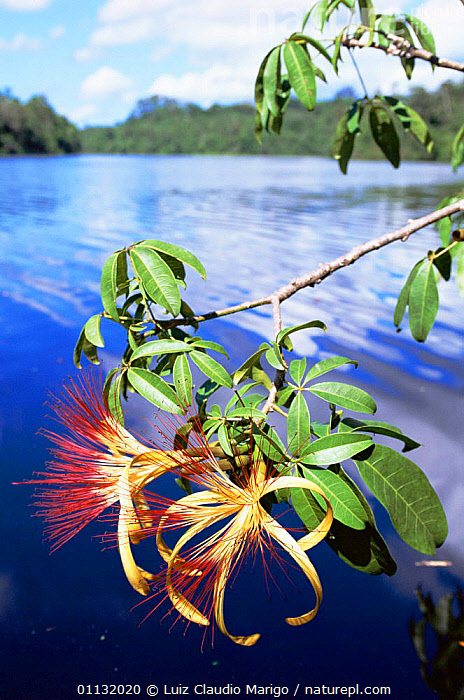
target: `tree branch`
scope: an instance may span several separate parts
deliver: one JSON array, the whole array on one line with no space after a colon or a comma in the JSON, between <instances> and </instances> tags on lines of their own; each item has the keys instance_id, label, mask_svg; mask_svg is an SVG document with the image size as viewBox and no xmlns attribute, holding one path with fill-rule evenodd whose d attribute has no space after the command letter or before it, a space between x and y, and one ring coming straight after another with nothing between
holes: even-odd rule
<instances>
[{"instance_id":1,"label":"tree branch","mask_svg":"<svg viewBox=\"0 0 464 700\"><path fill-rule=\"evenodd\" d=\"M455 61L438 57L432 53L424 49L420 49L413 46L406 40L393 34L388 34L387 38L393 43L387 47L375 42L368 44L354 38L345 37L341 44L347 48L372 48L380 50L387 54L409 58L417 58L428 62L437 66L459 71L464 73L464 63L460 63Z\"/></svg>"},{"instance_id":2,"label":"tree branch","mask_svg":"<svg viewBox=\"0 0 464 700\"><path fill-rule=\"evenodd\" d=\"M313 287L336 271L354 263L358 259L371 252L399 240L405 241L414 233L448 216L464 211L464 198L456 203L435 211L417 219L411 220L401 228L366 242L353 248L345 254L331 261L321 264L309 274L295 278L285 285L264 297L233 306L199 315L167 321L157 320L157 324L165 328L194 324L215 318L222 317L268 304L273 305L274 329L277 333L281 326L280 313L280 304L298 291L307 287Z\"/></svg>"},{"instance_id":3,"label":"tree branch","mask_svg":"<svg viewBox=\"0 0 464 700\"><path fill-rule=\"evenodd\" d=\"M277 396L278 391L284 385L286 371L283 369L277 369L275 373L274 381L269 392L269 395L263 408L263 412L267 413L271 411ZM276 339L282 328L282 323L280 307L281 301L277 293L275 293L270 296L272 307L274 323L274 336ZM282 358L283 360L282 351L281 353ZM285 360L284 363L287 368Z\"/></svg>"}]
</instances>

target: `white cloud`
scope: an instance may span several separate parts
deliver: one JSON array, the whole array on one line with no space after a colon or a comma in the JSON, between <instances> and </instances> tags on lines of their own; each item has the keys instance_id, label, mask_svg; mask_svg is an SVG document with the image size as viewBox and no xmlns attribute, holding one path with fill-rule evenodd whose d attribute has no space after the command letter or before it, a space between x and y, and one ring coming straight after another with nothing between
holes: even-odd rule
<instances>
[{"instance_id":1,"label":"white cloud","mask_svg":"<svg viewBox=\"0 0 464 700\"><path fill-rule=\"evenodd\" d=\"M93 104L84 104L72 111L69 115L70 120L75 123L79 125L83 125L87 119L97 113L97 107Z\"/></svg>"},{"instance_id":2,"label":"white cloud","mask_svg":"<svg viewBox=\"0 0 464 700\"><path fill-rule=\"evenodd\" d=\"M91 35L91 44L95 46L109 46L127 44L131 44L148 39L153 35L153 22L149 19L139 19L132 22L126 23L109 24L99 28Z\"/></svg>"},{"instance_id":3,"label":"white cloud","mask_svg":"<svg viewBox=\"0 0 464 700\"><path fill-rule=\"evenodd\" d=\"M55 40L61 37L65 34L65 29L64 25L59 25L50 29L49 34L50 38L51 38Z\"/></svg>"},{"instance_id":4,"label":"white cloud","mask_svg":"<svg viewBox=\"0 0 464 700\"><path fill-rule=\"evenodd\" d=\"M85 47L81 49L76 50L73 55L74 59L79 62L83 62L96 59L101 54L100 50L96 47L88 46L90 47Z\"/></svg>"},{"instance_id":5,"label":"white cloud","mask_svg":"<svg viewBox=\"0 0 464 700\"><path fill-rule=\"evenodd\" d=\"M172 0L108 0L100 10L99 15L100 20L104 22L120 22L134 17L138 17L156 12L172 4Z\"/></svg>"},{"instance_id":6,"label":"white cloud","mask_svg":"<svg viewBox=\"0 0 464 700\"><path fill-rule=\"evenodd\" d=\"M253 68L239 71L235 68L227 65L214 65L202 72L189 72L179 76L164 74L155 79L152 83L148 92L149 96L155 94L175 98L181 101L193 102L208 106L215 102L233 102L251 99L252 77Z\"/></svg>"},{"instance_id":7,"label":"white cloud","mask_svg":"<svg viewBox=\"0 0 464 700\"><path fill-rule=\"evenodd\" d=\"M39 39L33 37L29 37L22 33L17 33L12 39L8 40L0 38L0 50L9 51L34 51L39 49L43 46Z\"/></svg>"},{"instance_id":8,"label":"white cloud","mask_svg":"<svg viewBox=\"0 0 464 700\"><path fill-rule=\"evenodd\" d=\"M461 29L464 18L464 7L460 6L455 0L429 0L417 8L415 15L424 22L432 30L436 43L438 55L445 56L449 58L464 58L464 45L462 39Z\"/></svg>"},{"instance_id":9,"label":"white cloud","mask_svg":"<svg viewBox=\"0 0 464 700\"><path fill-rule=\"evenodd\" d=\"M81 84L81 94L85 97L93 99L103 99L118 96L124 98L127 94L132 86L133 80L109 66L103 66L94 73L88 76Z\"/></svg>"},{"instance_id":10,"label":"white cloud","mask_svg":"<svg viewBox=\"0 0 464 700\"><path fill-rule=\"evenodd\" d=\"M156 62L175 52L181 56L179 67L182 75L164 74L153 79L149 92L197 102L204 105L217 101L251 100L255 74L259 64L266 52L301 27L301 21L307 9L307 0L292 0L286 4L278 0L175 0L104 0L98 15L98 24L87 46L75 52L74 57L79 61L94 59L110 48L151 41L152 60ZM464 60L464 50L459 31L459 20L464 18L464 9L457 0L418 0L414 8L411 0L375 0L376 11L388 13L410 12L433 27L439 55ZM367 49L355 54L370 90L380 89L385 92L406 91L413 85L426 85L432 88L455 76L448 71L438 70L432 76L429 65L417 60L412 82L407 81L398 60ZM329 97L344 85L351 84L358 90L359 82L349 60L344 63L341 80L332 76L328 88L320 84L320 96ZM331 30L343 21L343 11L334 15ZM127 87L118 91L127 97L130 93ZM315 27L308 27L308 32L314 35Z\"/></svg>"},{"instance_id":11,"label":"white cloud","mask_svg":"<svg viewBox=\"0 0 464 700\"><path fill-rule=\"evenodd\" d=\"M33 10L31 11L44 9L49 6L51 0L0 0L0 7L5 7L6 9L22 11L23 10Z\"/></svg>"}]
</instances>

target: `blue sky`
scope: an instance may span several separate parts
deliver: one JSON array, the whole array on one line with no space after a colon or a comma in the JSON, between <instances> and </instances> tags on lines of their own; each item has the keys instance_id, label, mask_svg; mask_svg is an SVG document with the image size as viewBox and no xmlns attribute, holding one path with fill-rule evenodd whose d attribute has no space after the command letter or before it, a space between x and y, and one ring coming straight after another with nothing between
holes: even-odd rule
<instances>
[{"instance_id":1,"label":"blue sky","mask_svg":"<svg viewBox=\"0 0 464 700\"><path fill-rule=\"evenodd\" d=\"M4 68L0 85L9 87L22 101L35 94L45 94L55 109L78 124L112 124L126 118L138 99L154 94L160 94L206 106L216 102L224 104L252 99L254 77L261 59L269 49L300 28L302 17L313 2L299 0L129 0L0 0L0 59ZM410 12L434 28L438 55L464 61L464 45L459 28L464 20L464 7L460 0L429 0L425 2L374 0L375 9L382 12ZM364 50L359 55L359 63L370 91L408 90L408 85L398 61ZM417 65L411 84L435 88L445 79L460 80L461 74L437 69L432 75L429 64ZM360 91L351 61L346 61L339 77L331 77L329 87L321 86L321 97L329 97L348 84Z\"/></svg>"}]
</instances>

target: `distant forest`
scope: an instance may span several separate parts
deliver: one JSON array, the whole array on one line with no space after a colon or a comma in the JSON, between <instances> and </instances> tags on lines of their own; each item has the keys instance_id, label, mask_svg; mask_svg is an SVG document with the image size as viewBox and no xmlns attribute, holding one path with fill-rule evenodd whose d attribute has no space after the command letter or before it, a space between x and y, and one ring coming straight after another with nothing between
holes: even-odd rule
<instances>
[{"instance_id":1,"label":"distant forest","mask_svg":"<svg viewBox=\"0 0 464 700\"><path fill-rule=\"evenodd\" d=\"M44 96L34 97L23 104L8 91L0 92L0 154L31 154L98 153L147 154L257 154L330 156L336 122L349 105L354 96L349 88L340 92L334 100L319 103L314 112L308 113L296 100L291 102L287 111L285 128L280 136L264 134L261 146L253 135L253 107L247 103L225 106L214 105L206 110L192 104L181 104L174 100L155 96L139 101L127 120L114 126L104 127L89 127L79 130L63 116L57 115ZM449 142L463 123L464 105L464 82L457 84L447 81L433 94L422 88L414 88L404 100L427 121L436 145L430 155L409 135L402 135L402 160L449 160ZM369 134L361 134L355 148L355 157L369 159L382 157ZM364 132L369 127L367 118L364 123Z\"/></svg>"},{"instance_id":2,"label":"distant forest","mask_svg":"<svg viewBox=\"0 0 464 700\"><path fill-rule=\"evenodd\" d=\"M34 96L25 104L13 96L9 90L5 90L0 95L0 154L62 154L79 152L82 148L82 141L78 129L64 117L57 114L49 104L45 96Z\"/></svg>"}]
</instances>

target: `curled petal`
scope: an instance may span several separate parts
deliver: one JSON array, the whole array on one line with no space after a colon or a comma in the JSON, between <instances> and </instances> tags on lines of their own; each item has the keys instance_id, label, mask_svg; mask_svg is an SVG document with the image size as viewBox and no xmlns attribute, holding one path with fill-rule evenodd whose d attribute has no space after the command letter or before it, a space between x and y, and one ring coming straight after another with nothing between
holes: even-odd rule
<instances>
[{"instance_id":1,"label":"curled petal","mask_svg":"<svg viewBox=\"0 0 464 700\"><path fill-rule=\"evenodd\" d=\"M280 477L273 481L265 488L264 493L268 493L277 489L284 488L300 488L316 492L324 499L327 505L327 512L324 518L316 529L306 535L298 540L298 544L301 549L305 551L313 547L325 538L333 522L333 510L329 500L323 490L315 483L307 479L300 477Z\"/></svg>"},{"instance_id":2,"label":"curled petal","mask_svg":"<svg viewBox=\"0 0 464 700\"><path fill-rule=\"evenodd\" d=\"M178 553L183 546L188 542L197 534L207 527L212 523L206 522L199 522L192 526L181 537L176 544L172 552L166 575L166 589L174 608L183 616L188 620L204 626L209 625L209 620L181 593L172 585L172 569L175 562L178 562Z\"/></svg>"},{"instance_id":3,"label":"curled petal","mask_svg":"<svg viewBox=\"0 0 464 700\"><path fill-rule=\"evenodd\" d=\"M209 491L194 493L184 497L167 509L165 514L161 520L157 529L156 540L159 553L165 562L175 567L187 563L182 558L177 557L175 561L172 560L172 550L165 542L162 536L162 531L166 523L170 519L175 519L176 515L182 517L188 517L190 521L204 518L204 510L195 512L193 507L206 506L221 502L217 494ZM217 519L222 519L226 515L222 515ZM198 573L190 575L198 575Z\"/></svg>"},{"instance_id":4,"label":"curled petal","mask_svg":"<svg viewBox=\"0 0 464 700\"><path fill-rule=\"evenodd\" d=\"M118 522L118 544L120 556L124 571L129 582L136 591L143 595L147 595L150 590L146 580L148 578L154 580L154 575L150 574L147 577L147 572L137 566L133 557L130 542L130 527L132 523L136 522L137 518L130 493L129 478L129 473L130 467L125 467L122 473L118 483L120 507Z\"/></svg>"},{"instance_id":5,"label":"curled petal","mask_svg":"<svg viewBox=\"0 0 464 700\"><path fill-rule=\"evenodd\" d=\"M299 545L297 541L276 521L269 515L267 521L263 525L268 532L288 553L301 568L312 585L316 595L316 606L309 612L297 617L290 617L286 618L286 622L292 626L296 626L304 624L313 619L317 613L322 600L322 587L317 572L308 557Z\"/></svg>"},{"instance_id":6,"label":"curled petal","mask_svg":"<svg viewBox=\"0 0 464 700\"><path fill-rule=\"evenodd\" d=\"M244 636L231 635L226 628L224 618L223 609L225 590L227 581L233 561L234 555L238 554L237 550L243 540L243 535L248 530L248 523L252 518L251 506L245 506L240 512L234 520L223 543L225 550L222 554L222 561L214 586L214 611L217 624L222 633L239 645L248 646L252 646L257 642L261 635L258 633L252 635Z\"/></svg>"}]
</instances>

